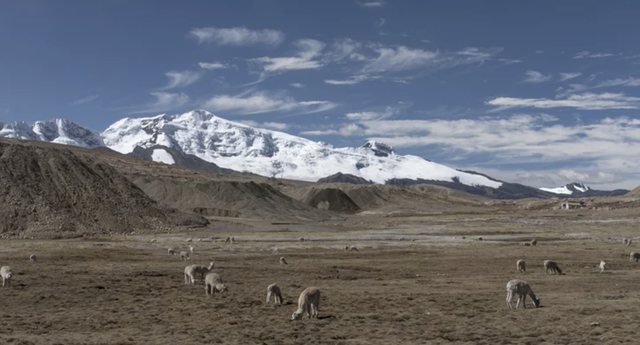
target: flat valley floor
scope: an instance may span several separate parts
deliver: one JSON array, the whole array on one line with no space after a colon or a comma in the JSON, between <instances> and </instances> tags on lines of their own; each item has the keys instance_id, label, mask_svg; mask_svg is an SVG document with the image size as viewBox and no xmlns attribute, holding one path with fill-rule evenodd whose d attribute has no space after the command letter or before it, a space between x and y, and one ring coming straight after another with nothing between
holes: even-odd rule
<instances>
[{"instance_id":1,"label":"flat valley floor","mask_svg":"<svg viewBox=\"0 0 640 345\"><path fill-rule=\"evenodd\" d=\"M342 224L294 225L272 225L262 228L258 219L240 225L222 222L212 229L182 234L142 235L75 240L10 240L0 243L0 264L14 267L13 287L0 289L0 344L459 344L637 344L640 331L640 263L629 262L629 251L640 251L640 243L625 247L621 238L638 236L638 215L627 211L594 214L558 211L536 214L514 212L375 219L367 216L352 218ZM184 265L195 263L206 265L213 258L216 264L214 271L220 274L230 291L206 298L203 284L183 285ZM527 280L542 302L542 308L509 310L505 301L507 280L517 278ZM299 294L308 285L321 288L320 320L289 321ZM275 282L282 288L285 305L265 304L266 286ZM195 253L188 263L167 254L167 247L186 250L188 238L194 238ZM542 264L545 259L556 260L567 275L545 275ZM529 269L523 274L516 271L515 262L525 258ZM595 267L604 259L611 269L601 275ZM521 241L537 238L538 246L520 246ZM225 244L222 239L234 235L236 244ZM27 261L30 253L38 254L37 263ZM345 251L345 245L355 245L360 251ZM197 238L211 238L213 242L197 242ZM282 255L290 264L278 264Z\"/></svg>"}]
</instances>

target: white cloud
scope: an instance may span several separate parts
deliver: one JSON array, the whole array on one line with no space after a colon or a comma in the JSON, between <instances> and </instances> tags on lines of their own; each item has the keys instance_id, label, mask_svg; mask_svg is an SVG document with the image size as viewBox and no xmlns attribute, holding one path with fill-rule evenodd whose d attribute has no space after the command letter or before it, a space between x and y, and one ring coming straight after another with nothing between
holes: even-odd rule
<instances>
[{"instance_id":1,"label":"white cloud","mask_svg":"<svg viewBox=\"0 0 640 345\"><path fill-rule=\"evenodd\" d=\"M335 79L329 79L323 81L326 83L332 85L353 85L369 80L378 79L381 77L377 76L372 76L364 74L359 74L361 75L357 75L351 76L346 79L339 80Z\"/></svg>"},{"instance_id":2,"label":"white cloud","mask_svg":"<svg viewBox=\"0 0 640 345\"><path fill-rule=\"evenodd\" d=\"M262 67L263 71L269 73L296 70L314 69L322 67L324 64L322 61L315 59L319 56L325 45L324 43L317 40L309 39L302 39L295 42L294 44L297 49L297 52L295 56L285 57L261 57L250 60L257 63Z\"/></svg>"},{"instance_id":3,"label":"white cloud","mask_svg":"<svg viewBox=\"0 0 640 345\"><path fill-rule=\"evenodd\" d=\"M363 7L372 8L382 7L386 4L384 0L356 0L356 3L361 6Z\"/></svg>"},{"instance_id":4,"label":"white cloud","mask_svg":"<svg viewBox=\"0 0 640 345\"><path fill-rule=\"evenodd\" d=\"M225 64L218 62L199 62L198 65L201 69L210 70L225 69L229 67Z\"/></svg>"},{"instance_id":5,"label":"white cloud","mask_svg":"<svg viewBox=\"0 0 640 345\"><path fill-rule=\"evenodd\" d=\"M263 128L281 131L287 130L290 126L288 124L279 122L262 122L262 123L254 121L248 120L245 120L241 121L237 121L248 126L259 128Z\"/></svg>"},{"instance_id":6,"label":"white cloud","mask_svg":"<svg viewBox=\"0 0 640 345\"><path fill-rule=\"evenodd\" d=\"M156 101L152 104L146 107L145 111L163 111L175 109L179 108L187 104L190 100L189 96L183 93L157 92L153 92L149 94L156 98Z\"/></svg>"},{"instance_id":7,"label":"white cloud","mask_svg":"<svg viewBox=\"0 0 640 345\"><path fill-rule=\"evenodd\" d=\"M372 111L350 112L344 115L348 120L357 121L365 121L380 120L385 119L397 114L400 110L407 107L408 105L401 102L399 106L386 106L383 110L379 111Z\"/></svg>"},{"instance_id":8,"label":"white cloud","mask_svg":"<svg viewBox=\"0 0 640 345\"><path fill-rule=\"evenodd\" d=\"M594 86L594 88L614 87L623 86L632 87L636 87L640 86L640 78L630 77L626 78L619 78L607 80L600 83Z\"/></svg>"},{"instance_id":9,"label":"white cloud","mask_svg":"<svg viewBox=\"0 0 640 345\"><path fill-rule=\"evenodd\" d=\"M297 82L293 83L292 83L289 85L295 88L304 88L305 86L304 84Z\"/></svg>"},{"instance_id":10,"label":"white cloud","mask_svg":"<svg viewBox=\"0 0 640 345\"><path fill-rule=\"evenodd\" d=\"M97 94L92 94L94 95L89 95L78 99L72 102L73 105L80 105L89 103L99 98L99 95Z\"/></svg>"},{"instance_id":11,"label":"white cloud","mask_svg":"<svg viewBox=\"0 0 640 345\"><path fill-rule=\"evenodd\" d=\"M202 74L197 72L191 71L171 71L164 74L168 79L168 84L162 89L166 90L175 88L179 88L188 86L196 82L201 78Z\"/></svg>"},{"instance_id":12,"label":"white cloud","mask_svg":"<svg viewBox=\"0 0 640 345\"><path fill-rule=\"evenodd\" d=\"M560 81L565 81L573 79L578 77L582 75L582 73L576 72L574 73L568 72L564 73L560 73L559 80Z\"/></svg>"},{"instance_id":13,"label":"white cloud","mask_svg":"<svg viewBox=\"0 0 640 345\"><path fill-rule=\"evenodd\" d=\"M274 46L278 45L284 41L284 34L280 31L271 29L251 30L245 27L218 28L212 27L204 27L202 28L195 28L190 31L190 36L195 37L199 43L214 43L220 45L245 46L250 45L261 44Z\"/></svg>"},{"instance_id":14,"label":"white cloud","mask_svg":"<svg viewBox=\"0 0 640 345\"><path fill-rule=\"evenodd\" d=\"M523 81L527 83L540 83L548 81L552 79L551 75L546 75L534 70L530 70L525 72L525 78Z\"/></svg>"},{"instance_id":15,"label":"white cloud","mask_svg":"<svg viewBox=\"0 0 640 345\"><path fill-rule=\"evenodd\" d=\"M301 135L313 136L317 136L336 135L338 132L336 130L330 129L327 129L323 130L309 130L300 132Z\"/></svg>"},{"instance_id":16,"label":"white cloud","mask_svg":"<svg viewBox=\"0 0 640 345\"><path fill-rule=\"evenodd\" d=\"M427 51L420 49L414 49L404 46L392 47L380 47L376 49L378 56L376 57L365 66L363 70L368 73L376 73L400 71L413 69L424 66L430 63L435 63L439 55L439 52Z\"/></svg>"},{"instance_id":17,"label":"white cloud","mask_svg":"<svg viewBox=\"0 0 640 345\"><path fill-rule=\"evenodd\" d=\"M620 93L585 93L579 94L571 95L563 99L532 98L523 98L499 97L486 102L490 105L502 108L526 107L535 108L550 108L567 107L586 110L624 109L636 109L640 107L640 97L627 96Z\"/></svg>"},{"instance_id":18,"label":"white cloud","mask_svg":"<svg viewBox=\"0 0 640 345\"><path fill-rule=\"evenodd\" d=\"M274 112L287 112L312 113L325 111L333 108L337 105L333 102L320 100L302 101L298 101L293 98L282 93L251 92L238 95L222 95L216 96L210 99L205 103L205 107L215 111L226 112L236 114L256 114Z\"/></svg>"},{"instance_id":19,"label":"white cloud","mask_svg":"<svg viewBox=\"0 0 640 345\"><path fill-rule=\"evenodd\" d=\"M585 50L586 51L581 51L576 54L573 58L575 59L596 58L602 58L614 56L616 54L608 53L602 53L604 52L597 53L593 53L589 51Z\"/></svg>"}]
</instances>

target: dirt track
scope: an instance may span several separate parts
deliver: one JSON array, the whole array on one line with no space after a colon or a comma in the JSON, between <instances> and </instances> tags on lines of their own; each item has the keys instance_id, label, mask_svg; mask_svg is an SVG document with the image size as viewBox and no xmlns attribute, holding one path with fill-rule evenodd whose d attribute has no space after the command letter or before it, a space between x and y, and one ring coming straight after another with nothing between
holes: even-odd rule
<instances>
[{"instance_id":1,"label":"dirt track","mask_svg":"<svg viewBox=\"0 0 640 345\"><path fill-rule=\"evenodd\" d=\"M616 242L569 238L559 241L538 237L539 246L523 248L514 241L478 241L474 239L447 243L351 241L360 248L360 252L345 252L341 241L269 242L242 241L234 245L212 242L195 243L197 250L192 262L204 264L214 257L216 269L230 289L229 293L206 299L203 286L184 286L182 273L185 263L165 253L168 245L187 245L180 239L159 238L157 243L149 243L148 238L118 239L107 241L5 241L0 252L0 264L11 265L17 273L13 288L0 289L0 343L13 344L420 344L514 344L571 344L634 343L637 339L640 316L640 265L628 261L629 249ZM505 303L505 283L515 277L526 279L541 299L543 308L509 311ZM319 286L322 292L319 320L289 321L298 293L307 286ZM286 306L264 305L266 285L277 282L283 290ZM543 259L555 259L567 273L563 276L545 275L542 269ZM529 270L526 274L515 273L515 261L520 258L527 259ZM610 264L611 272L596 274L596 266L602 258ZM40 257L37 263L29 263L27 257L33 251ZM289 265L278 265L279 255L287 257ZM280 255L271 254L274 246L279 247Z\"/></svg>"}]
</instances>

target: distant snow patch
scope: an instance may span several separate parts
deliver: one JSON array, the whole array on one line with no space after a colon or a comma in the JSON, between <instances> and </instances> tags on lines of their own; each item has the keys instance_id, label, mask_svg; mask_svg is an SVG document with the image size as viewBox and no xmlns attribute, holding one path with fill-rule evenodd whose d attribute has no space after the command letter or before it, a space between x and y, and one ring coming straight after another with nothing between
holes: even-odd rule
<instances>
[{"instance_id":1,"label":"distant snow patch","mask_svg":"<svg viewBox=\"0 0 640 345\"><path fill-rule=\"evenodd\" d=\"M562 186L564 187L552 188L539 188L540 190L552 193L559 194L569 195L573 194L573 190L572 192L567 186Z\"/></svg>"},{"instance_id":2,"label":"distant snow patch","mask_svg":"<svg viewBox=\"0 0 640 345\"><path fill-rule=\"evenodd\" d=\"M154 149L151 156L152 160L156 162L159 162L171 165L175 164L175 161L173 157L166 150L162 149Z\"/></svg>"}]
</instances>

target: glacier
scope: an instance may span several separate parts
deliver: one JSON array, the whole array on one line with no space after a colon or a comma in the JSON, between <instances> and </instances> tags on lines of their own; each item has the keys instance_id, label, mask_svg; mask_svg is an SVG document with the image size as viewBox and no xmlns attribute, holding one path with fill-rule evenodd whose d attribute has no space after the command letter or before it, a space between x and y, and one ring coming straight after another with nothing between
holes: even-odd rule
<instances>
[{"instance_id":1,"label":"glacier","mask_svg":"<svg viewBox=\"0 0 640 345\"><path fill-rule=\"evenodd\" d=\"M132 152L136 146L146 148L158 145L174 148L225 168L245 172L249 172L264 176L309 181L314 181L338 172L355 175L377 183L383 183L390 179L420 179L462 183L471 186L501 187L502 183L480 175L459 171L444 165L429 161L417 156L396 154L391 147L382 143L371 141L358 148L335 148L328 144L314 141L282 132L257 128L224 119L204 110L196 110L172 115L164 114L150 117L124 118L109 126L102 134L102 139L107 147L125 154ZM168 157L158 158L166 161Z\"/></svg>"}]
</instances>

